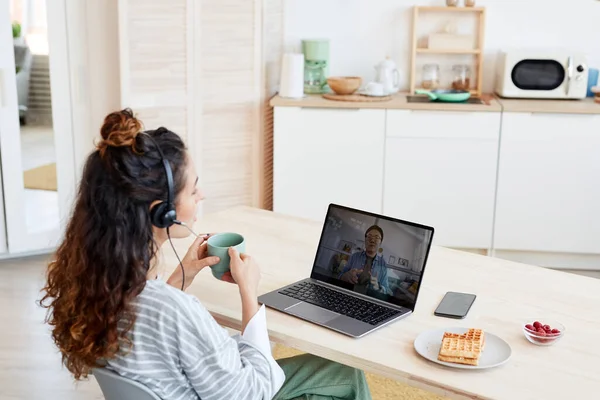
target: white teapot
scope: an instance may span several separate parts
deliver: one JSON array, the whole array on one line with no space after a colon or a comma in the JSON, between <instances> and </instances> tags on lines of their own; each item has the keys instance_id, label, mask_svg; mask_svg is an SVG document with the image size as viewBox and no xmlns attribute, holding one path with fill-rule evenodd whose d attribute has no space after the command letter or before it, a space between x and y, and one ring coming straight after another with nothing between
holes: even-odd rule
<instances>
[{"instance_id":1,"label":"white teapot","mask_svg":"<svg viewBox=\"0 0 600 400\"><path fill-rule=\"evenodd\" d=\"M375 81L382 84L386 93L386 94L390 94L395 93L399 91L399 87L400 75L395 63L388 57L385 60L375 66L377 73Z\"/></svg>"}]
</instances>

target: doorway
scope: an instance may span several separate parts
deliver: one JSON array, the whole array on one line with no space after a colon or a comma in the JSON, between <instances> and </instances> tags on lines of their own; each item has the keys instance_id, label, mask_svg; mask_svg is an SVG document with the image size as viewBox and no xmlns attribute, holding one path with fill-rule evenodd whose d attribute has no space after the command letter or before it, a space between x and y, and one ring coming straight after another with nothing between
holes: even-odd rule
<instances>
[{"instance_id":1,"label":"doorway","mask_svg":"<svg viewBox=\"0 0 600 400\"><path fill-rule=\"evenodd\" d=\"M26 222L28 232L41 232L59 228L58 199L56 169L56 157L52 116L51 94L46 7L45 0L28 1L24 0L12 0L12 28L15 51L16 80L18 98L23 177L25 194Z\"/></svg>"},{"instance_id":2,"label":"doorway","mask_svg":"<svg viewBox=\"0 0 600 400\"><path fill-rule=\"evenodd\" d=\"M54 90L69 92L69 82L51 79L51 66L50 57L61 57L66 59L60 63L53 60L53 64L68 67L67 52L50 52L47 9L45 0L9 0L8 4L0 6L0 66L2 70L2 103L0 109L0 150L1 154L7 249L9 255L46 252L55 249L62 232L61 215L65 215L64 208L69 206L59 192L61 188L61 176L57 172L57 163L65 164L60 167L73 169L74 162L72 157L57 156L57 145L65 144L72 130L57 132L53 106ZM61 106L60 119L71 120L70 107ZM61 82L58 90L52 85ZM64 190L70 190L62 184Z\"/></svg>"}]
</instances>

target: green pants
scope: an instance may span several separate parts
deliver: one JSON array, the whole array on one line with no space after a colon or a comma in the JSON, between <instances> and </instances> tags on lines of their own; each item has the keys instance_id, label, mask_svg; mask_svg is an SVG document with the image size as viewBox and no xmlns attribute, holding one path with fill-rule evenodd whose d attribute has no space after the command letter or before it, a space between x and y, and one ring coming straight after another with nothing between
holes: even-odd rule
<instances>
[{"instance_id":1,"label":"green pants","mask_svg":"<svg viewBox=\"0 0 600 400\"><path fill-rule=\"evenodd\" d=\"M363 371L340 364L309 354L304 354L298 356L282 359L277 361L285 373L286 379L280 391L275 395L274 400L290 400L294 399L313 400L336 400L341 399L364 400L371 400L371 395Z\"/></svg>"}]
</instances>

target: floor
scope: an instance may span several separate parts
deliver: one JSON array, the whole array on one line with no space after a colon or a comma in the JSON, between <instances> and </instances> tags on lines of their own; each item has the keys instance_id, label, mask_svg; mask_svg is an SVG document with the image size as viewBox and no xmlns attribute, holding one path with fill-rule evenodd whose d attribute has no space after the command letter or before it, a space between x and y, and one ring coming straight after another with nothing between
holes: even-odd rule
<instances>
[{"instance_id":1,"label":"floor","mask_svg":"<svg viewBox=\"0 0 600 400\"><path fill-rule=\"evenodd\" d=\"M45 126L23 125L21 129L22 168L23 172L43 165L51 164L56 162L56 155L54 143L54 134L52 126Z\"/></svg>"},{"instance_id":2,"label":"floor","mask_svg":"<svg viewBox=\"0 0 600 400\"><path fill-rule=\"evenodd\" d=\"M47 257L39 257L2 261L0 265L0 313L3 317L0 344L0 399L5 400L54 399L73 400L92 400L103 399L101 392L93 378L89 381L74 385L68 371L61 368L60 356L51 340L48 327L43 324L44 310L36 305L44 279L43 273Z\"/></svg>"},{"instance_id":3,"label":"floor","mask_svg":"<svg viewBox=\"0 0 600 400\"><path fill-rule=\"evenodd\" d=\"M24 171L56 162L53 127L47 126L23 125L21 130L22 170ZM54 191L24 189L25 193L26 217L26 224L28 232L32 234L56 229L59 225L58 192Z\"/></svg>"},{"instance_id":4,"label":"floor","mask_svg":"<svg viewBox=\"0 0 600 400\"><path fill-rule=\"evenodd\" d=\"M48 327L43 324L44 310L36 305L44 280L44 272L48 256L37 256L21 259L0 261L0 314L3 318L0 333L0 399L5 400L54 399L71 400L98 400L103 399L101 392L93 377L74 386L68 371L61 368L60 356L51 340ZM411 399L432 398L425 392L411 391ZM375 397L374 400L389 400L404 398L392 395ZM600 278L600 272L586 272L576 271L579 273ZM370 385L379 382L376 378L371 378Z\"/></svg>"},{"instance_id":5,"label":"floor","mask_svg":"<svg viewBox=\"0 0 600 400\"><path fill-rule=\"evenodd\" d=\"M54 191L40 190L24 189L25 195L26 220L27 232L33 234L51 231L59 228L60 222L58 192Z\"/></svg>"}]
</instances>

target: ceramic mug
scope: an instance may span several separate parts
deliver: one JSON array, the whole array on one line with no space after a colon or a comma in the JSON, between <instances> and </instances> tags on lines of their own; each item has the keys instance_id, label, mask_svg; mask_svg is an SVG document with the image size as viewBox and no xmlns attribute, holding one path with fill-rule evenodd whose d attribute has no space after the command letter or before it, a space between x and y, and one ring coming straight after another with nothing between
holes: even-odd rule
<instances>
[{"instance_id":1,"label":"ceramic mug","mask_svg":"<svg viewBox=\"0 0 600 400\"><path fill-rule=\"evenodd\" d=\"M382 83L375 82L371 82L367 84L365 92L370 95L377 96L383 96L384 94L384 88Z\"/></svg>"},{"instance_id":2,"label":"ceramic mug","mask_svg":"<svg viewBox=\"0 0 600 400\"><path fill-rule=\"evenodd\" d=\"M234 248L240 253L245 253L245 241L243 236L237 233L225 232L227 233L218 233L208 238L207 243L207 251L209 256L216 256L220 258L220 262L210 267L213 275L218 279L221 280L223 275L230 270L230 257L228 251L230 247Z\"/></svg>"}]
</instances>

